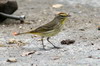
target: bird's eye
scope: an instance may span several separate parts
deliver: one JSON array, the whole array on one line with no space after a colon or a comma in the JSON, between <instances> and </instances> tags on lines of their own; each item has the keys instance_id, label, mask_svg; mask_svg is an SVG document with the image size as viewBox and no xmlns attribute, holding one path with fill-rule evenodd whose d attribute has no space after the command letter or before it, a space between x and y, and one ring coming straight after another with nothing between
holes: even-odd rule
<instances>
[{"instance_id":1,"label":"bird's eye","mask_svg":"<svg viewBox=\"0 0 100 66\"><path fill-rule=\"evenodd\" d=\"M63 17L67 17L65 16L60 16Z\"/></svg>"}]
</instances>

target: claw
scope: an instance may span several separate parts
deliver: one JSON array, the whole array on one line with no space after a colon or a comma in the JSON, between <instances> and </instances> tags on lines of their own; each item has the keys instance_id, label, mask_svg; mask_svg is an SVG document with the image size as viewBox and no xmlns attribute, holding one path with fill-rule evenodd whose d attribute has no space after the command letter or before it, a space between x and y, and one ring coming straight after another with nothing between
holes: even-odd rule
<instances>
[{"instance_id":1,"label":"claw","mask_svg":"<svg viewBox=\"0 0 100 66\"><path fill-rule=\"evenodd\" d=\"M61 47L54 46L55 49L60 49Z\"/></svg>"}]
</instances>

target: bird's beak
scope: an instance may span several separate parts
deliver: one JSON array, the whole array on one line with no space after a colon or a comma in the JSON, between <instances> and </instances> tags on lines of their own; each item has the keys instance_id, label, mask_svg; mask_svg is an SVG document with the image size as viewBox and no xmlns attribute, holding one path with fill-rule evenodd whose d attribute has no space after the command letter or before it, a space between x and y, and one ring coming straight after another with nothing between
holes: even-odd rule
<instances>
[{"instance_id":1,"label":"bird's beak","mask_svg":"<svg viewBox=\"0 0 100 66\"><path fill-rule=\"evenodd\" d=\"M67 17L71 17L70 13L69 15L68 13Z\"/></svg>"}]
</instances>

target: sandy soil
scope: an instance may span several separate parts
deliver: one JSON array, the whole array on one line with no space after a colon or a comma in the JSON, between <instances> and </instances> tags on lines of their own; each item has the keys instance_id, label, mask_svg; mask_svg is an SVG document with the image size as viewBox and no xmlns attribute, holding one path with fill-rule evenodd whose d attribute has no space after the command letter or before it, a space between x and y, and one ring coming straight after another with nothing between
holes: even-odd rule
<instances>
[{"instance_id":1,"label":"sandy soil","mask_svg":"<svg viewBox=\"0 0 100 66\"><path fill-rule=\"evenodd\" d=\"M0 44L7 46L5 47L0 47L0 66L100 66L100 31L98 30L98 26L100 26L100 10L99 5L93 6L92 6L90 2L90 6L88 1L85 5L85 3L80 3L80 1L76 0L79 2L72 2L69 0L28 0L17 0L19 7L19 9L13 14L16 15L22 15L20 14L26 15L26 17L25 22L29 22L31 24L20 24L20 22L15 20L7 19L4 23L0 24ZM45 41L47 51L42 50L42 48L41 41L39 41L40 37L38 36L34 37L34 35L28 35L13 36L12 33L15 32L23 32L31 30L32 27L33 29L50 21L55 17L55 13L57 13L58 12L63 12L70 13L71 17L70 16L69 21L66 22L63 30L59 34L55 36L50 39L56 46L60 46L62 48L60 49L51 49L52 47L45 39L44 43ZM68 39L75 40L75 43L70 45L61 45L60 41ZM7 58L8 60L9 58L13 58L17 59L17 62L7 62ZM17 41L21 41L20 43L10 44L7 43L12 40L14 40L13 39ZM54 8L51 6L56 4L62 4L63 6L59 8ZM21 53L25 53L24 54L32 51L37 51L34 53L26 56L22 56L23 54ZM21 43L22 42L26 44L23 46L22 46L16 45ZM89 0L84 0L87 1ZM33 38L31 37L33 36Z\"/></svg>"}]
</instances>

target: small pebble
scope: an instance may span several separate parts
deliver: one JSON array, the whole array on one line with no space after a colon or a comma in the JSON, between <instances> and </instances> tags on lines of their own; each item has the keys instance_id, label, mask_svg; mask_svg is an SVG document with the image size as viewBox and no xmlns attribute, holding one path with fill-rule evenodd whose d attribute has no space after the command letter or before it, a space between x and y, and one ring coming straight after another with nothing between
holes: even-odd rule
<instances>
[{"instance_id":1,"label":"small pebble","mask_svg":"<svg viewBox=\"0 0 100 66\"><path fill-rule=\"evenodd\" d=\"M71 40L70 39L66 40L62 40L61 43L62 45L66 45L64 44L69 45L75 43L75 40Z\"/></svg>"},{"instance_id":2,"label":"small pebble","mask_svg":"<svg viewBox=\"0 0 100 66\"><path fill-rule=\"evenodd\" d=\"M20 29L22 29L22 26L19 26Z\"/></svg>"},{"instance_id":3,"label":"small pebble","mask_svg":"<svg viewBox=\"0 0 100 66\"><path fill-rule=\"evenodd\" d=\"M51 6L54 8L59 8L63 6L62 4L55 4Z\"/></svg>"},{"instance_id":4,"label":"small pebble","mask_svg":"<svg viewBox=\"0 0 100 66\"><path fill-rule=\"evenodd\" d=\"M83 29L78 29L81 31L86 31Z\"/></svg>"},{"instance_id":5,"label":"small pebble","mask_svg":"<svg viewBox=\"0 0 100 66\"><path fill-rule=\"evenodd\" d=\"M100 26L98 26L98 30L100 30Z\"/></svg>"},{"instance_id":6,"label":"small pebble","mask_svg":"<svg viewBox=\"0 0 100 66\"><path fill-rule=\"evenodd\" d=\"M37 55L41 55L43 53L38 52L34 53Z\"/></svg>"},{"instance_id":7,"label":"small pebble","mask_svg":"<svg viewBox=\"0 0 100 66\"><path fill-rule=\"evenodd\" d=\"M94 58L92 56L88 56L88 58Z\"/></svg>"},{"instance_id":8,"label":"small pebble","mask_svg":"<svg viewBox=\"0 0 100 66\"><path fill-rule=\"evenodd\" d=\"M91 43L91 45L94 45L94 43Z\"/></svg>"},{"instance_id":9,"label":"small pebble","mask_svg":"<svg viewBox=\"0 0 100 66\"><path fill-rule=\"evenodd\" d=\"M20 55L23 56L27 56L35 53L37 51L31 51L29 52L24 52Z\"/></svg>"},{"instance_id":10,"label":"small pebble","mask_svg":"<svg viewBox=\"0 0 100 66\"><path fill-rule=\"evenodd\" d=\"M61 58L58 56L56 56L51 59L53 60L57 60Z\"/></svg>"},{"instance_id":11,"label":"small pebble","mask_svg":"<svg viewBox=\"0 0 100 66\"><path fill-rule=\"evenodd\" d=\"M100 48L96 49L99 50L100 50Z\"/></svg>"}]
</instances>

